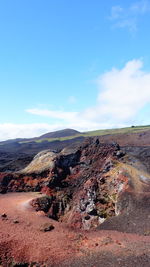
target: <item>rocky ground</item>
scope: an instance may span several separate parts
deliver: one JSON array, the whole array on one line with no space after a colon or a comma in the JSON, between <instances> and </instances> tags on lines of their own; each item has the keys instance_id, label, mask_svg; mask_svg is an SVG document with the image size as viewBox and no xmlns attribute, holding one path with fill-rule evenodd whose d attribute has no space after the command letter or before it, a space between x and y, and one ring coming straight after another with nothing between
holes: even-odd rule
<instances>
[{"instance_id":1,"label":"rocky ground","mask_svg":"<svg viewBox=\"0 0 150 267\"><path fill-rule=\"evenodd\" d=\"M92 231L74 230L69 228L64 224L53 220L46 217L43 212L36 212L30 207L29 202L33 199L38 196L38 193L13 193L2 195L0 197L0 214L6 213L7 217L2 217L0 221L0 245L1 265L4 266L54 266L71 266L87 266L91 267L108 266L123 266L137 266L139 267L144 266L148 267L150 260L149 256L150 244L150 238L148 234L141 235L130 233L123 233L118 231L106 230L100 230L96 229Z\"/></svg>"},{"instance_id":2,"label":"rocky ground","mask_svg":"<svg viewBox=\"0 0 150 267\"><path fill-rule=\"evenodd\" d=\"M58 152L53 152L49 150L44 151L35 156L33 160L30 164L20 171L15 173L5 172L0 172L0 189L2 194L0 196L0 260L2 266L85 266L93 267L104 266L143 266L150 267L150 259L149 255L150 249L150 181L149 169L150 163L150 156L148 136L145 139L146 144L138 142L139 136L131 137L126 142L117 137L123 148L111 139L106 142L100 138L89 138L84 141L82 145L73 145ZM40 194L34 191L42 192Z\"/></svg>"}]
</instances>

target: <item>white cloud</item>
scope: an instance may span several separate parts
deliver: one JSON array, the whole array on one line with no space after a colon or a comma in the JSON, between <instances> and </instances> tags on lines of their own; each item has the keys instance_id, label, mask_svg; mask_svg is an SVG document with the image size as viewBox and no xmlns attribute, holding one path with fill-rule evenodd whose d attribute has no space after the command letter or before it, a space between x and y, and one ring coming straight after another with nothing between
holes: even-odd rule
<instances>
[{"instance_id":1,"label":"white cloud","mask_svg":"<svg viewBox=\"0 0 150 267\"><path fill-rule=\"evenodd\" d=\"M144 0L140 1L133 3L130 7L131 12L136 14L137 16L138 14L142 15L150 11L150 2L147 0Z\"/></svg>"},{"instance_id":2,"label":"white cloud","mask_svg":"<svg viewBox=\"0 0 150 267\"><path fill-rule=\"evenodd\" d=\"M59 110L61 111L56 111L44 109L32 108L34 109L27 109L26 111L29 113L36 115L44 116L53 118L57 119L66 120L68 121L69 119L69 121L74 119L77 116L78 112L67 112L63 111Z\"/></svg>"},{"instance_id":3,"label":"white cloud","mask_svg":"<svg viewBox=\"0 0 150 267\"><path fill-rule=\"evenodd\" d=\"M116 122L122 122L126 123L130 121L135 119L136 114L147 104L150 103L150 73L147 73L141 70L143 66L143 62L140 60L133 60L126 63L124 68L120 70L116 69L112 69L111 71L106 73L98 78L98 84L100 91L98 97L99 107L99 111L105 116L112 119Z\"/></svg>"},{"instance_id":4,"label":"white cloud","mask_svg":"<svg viewBox=\"0 0 150 267\"><path fill-rule=\"evenodd\" d=\"M114 20L117 19L122 18L122 16L124 13L124 9L122 7L118 6L113 6L111 10L111 15L110 19Z\"/></svg>"},{"instance_id":5,"label":"white cloud","mask_svg":"<svg viewBox=\"0 0 150 267\"><path fill-rule=\"evenodd\" d=\"M51 118L60 119L63 123L64 127L70 127L75 128L79 130L88 130L102 128L120 127L132 124L135 120L138 124L138 118L135 117L141 109L150 102L150 73L142 71L143 64L142 60L134 60L127 62L123 68L119 70L114 68L110 71L105 73L99 77L98 76L97 82L99 93L97 97L97 103L95 107L91 107L81 112L71 112L57 111L34 109L28 109L27 112L38 115L47 116Z\"/></svg>"},{"instance_id":6,"label":"white cloud","mask_svg":"<svg viewBox=\"0 0 150 267\"><path fill-rule=\"evenodd\" d=\"M98 93L95 106L86 109L81 112L70 112L59 110L51 110L34 108L26 110L28 113L39 116L55 119L55 123L18 124L9 124L11 123L0 124L0 140L4 140L12 138L27 137L25 138L38 136L44 133L66 128L73 128L82 131L129 126L133 124L141 124L141 123L149 120L150 114L150 72L146 72L142 70L143 66L143 60L133 60L126 63L122 69L118 69L114 68L98 77L96 81L98 88Z\"/></svg>"},{"instance_id":7,"label":"white cloud","mask_svg":"<svg viewBox=\"0 0 150 267\"><path fill-rule=\"evenodd\" d=\"M143 0L136 2L131 4L131 5L126 8L123 7L118 5L111 8L111 15L109 18L112 22L114 27L121 28L126 28L132 33L136 32L138 25L138 21L139 17L144 15L149 12L150 12L150 2L147 0Z\"/></svg>"}]
</instances>

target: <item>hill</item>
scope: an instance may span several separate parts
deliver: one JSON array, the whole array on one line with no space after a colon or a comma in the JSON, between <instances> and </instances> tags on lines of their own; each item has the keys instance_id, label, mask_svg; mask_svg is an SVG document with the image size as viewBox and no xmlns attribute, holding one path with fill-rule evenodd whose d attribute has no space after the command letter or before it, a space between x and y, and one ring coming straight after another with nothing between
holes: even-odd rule
<instances>
[{"instance_id":1,"label":"hill","mask_svg":"<svg viewBox=\"0 0 150 267\"><path fill-rule=\"evenodd\" d=\"M66 137L78 135L82 134L80 132L73 129L64 129L62 130L56 131L47 133L43 135L42 135L37 139L42 139L53 138L57 138Z\"/></svg>"}]
</instances>

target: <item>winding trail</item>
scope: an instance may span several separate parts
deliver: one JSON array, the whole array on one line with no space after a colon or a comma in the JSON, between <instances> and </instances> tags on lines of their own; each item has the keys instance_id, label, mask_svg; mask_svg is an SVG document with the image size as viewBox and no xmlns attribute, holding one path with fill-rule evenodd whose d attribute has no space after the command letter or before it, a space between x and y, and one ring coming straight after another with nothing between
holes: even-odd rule
<instances>
[{"instance_id":1,"label":"winding trail","mask_svg":"<svg viewBox=\"0 0 150 267\"><path fill-rule=\"evenodd\" d=\"M10 194L0 195L0 214L6 213L7 217L6 219L0 219L0 242L1 250L5 249L10 256L9 257L15 258L15 261L36 262L49 261L49 257L53 263L59 262L61 260L66 256L65 250L61 250L64 246L64 241L68 252L68 256L71 250L70 243L68 246L68 238L67 236L68 232L58 222L51 220L45 216L42 212L35 212L33 208L30 205L30 201L35 198L41 196L37 193L8 193ZM45 226L51 224L51 223L55 226L54 230L50 232L46 232L41 231ZM18 221L18 224L13 222Z\"/></svg>"},{"instance_id":2,"label":"winding trail","mask_svg":"<svg viewBox=\"0 0 150 267\"><path fill-rule=\"evenodd\" d=\"M0 256L3 267L8 267L10 262L35 262L40 263L41 267L44 262L46 266L57 267L55 266L64 267L81 267L85 266L90 267L116 266L149 267L150 265L150 236L142 236L135 234L123 233L116 231L107 230L81 231L74 231L68 228L67 225L55 221L48 218L41 212L35 212L33 208L30 205L30 201L41 194L36 193L8 193L10 194L0 195L0 214L4 213L8 215L6 219L0 218ZM44 226L49 224L53 224L55 228L49 232L40 231Z\"/></svg>"}]
</instances>

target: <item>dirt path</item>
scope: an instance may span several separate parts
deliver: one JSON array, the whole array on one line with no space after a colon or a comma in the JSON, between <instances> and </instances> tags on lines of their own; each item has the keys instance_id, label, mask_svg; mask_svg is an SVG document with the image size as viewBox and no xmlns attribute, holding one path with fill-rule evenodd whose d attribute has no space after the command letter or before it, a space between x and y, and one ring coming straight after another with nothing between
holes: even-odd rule
<instances>
[{"instance_id":1,"label":"dirt path","mask_svg":"<svg viewBox=\"0 0 150 267\"><path fill-rule=\"evenodd\" d=\"M11 194L0 195L0 214L6 213L8 218L0 218L0 252L1 266L5 267L14 266L29 266L27 265L23 265L23 263L39 263L39 265L35 264L34 266L48 266L54 267L58 266L71 267L79 266L94 267L124 266L149 267L150 265L150 236L141 236L134 234L121 233L116 231L110 231L98 230L87 232L69 230L66 225L60 223L49 219L43 213L34 211L30 206L29 202L40 194L35 193L9 193ZM46 232L40 231L49 224L53 224L54 228L52 231ZM21 265L15 265L15 263L22 263ZM42 265L43 262L47 265Z\"/></svg>"},{"instance_id":2,"label":"dirt path","mask_svg":"<svg viewBox=\"0 0 150 267\"><path fill-rule=\"evenodd\" d=\"M5 218L0 220L0 239L1 251L5 246L6 254L15 259L14 261L19 262L23 261L26 262L31 262L48 261L50 257L52 263L63 259L64 255L72 253L72 249L68 243L68 239L67 235L68 233L63 226L59 225L59 223L48 218L41 212L36 212L31 208L29 204L32 199L38 197L37 193L9 193L11 194L1 195L0 198L0 214L6 213L7 217L5 220ZM43 232L43 229L52 223L55 229L49 232ZM63 248L64 246L64 241L66 246L67 254ZM8 261L8 256L5 260Z\"/></svg>"}]
</instances>

